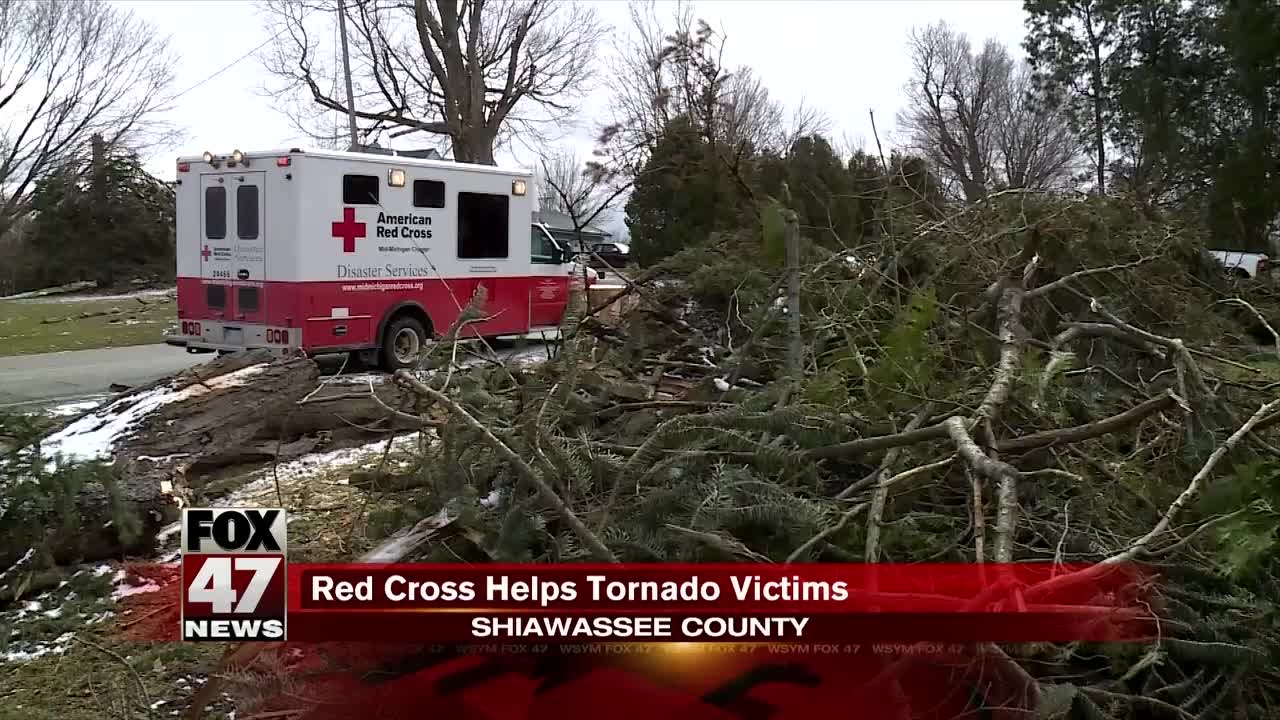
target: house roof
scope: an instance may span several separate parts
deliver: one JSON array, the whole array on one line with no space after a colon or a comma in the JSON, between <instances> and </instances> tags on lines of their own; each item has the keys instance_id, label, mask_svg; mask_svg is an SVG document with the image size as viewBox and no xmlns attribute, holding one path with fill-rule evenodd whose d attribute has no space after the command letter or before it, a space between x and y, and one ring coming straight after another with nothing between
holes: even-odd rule
<instances>
[{"instance_id":1,"label":"house roof","mask_svg":"<svg viewBox=\"0 0 1280 720\"><path fill-rule=\"evenodd\" d=\"M574 223L570 216L561 212L550 210L534 212L534 221L544 224L552 231L574 232ZM612 234L597 226L590 224L582 228L581 232L585 235L593 235L608 239Z\"/></svg>"}]
</instances>

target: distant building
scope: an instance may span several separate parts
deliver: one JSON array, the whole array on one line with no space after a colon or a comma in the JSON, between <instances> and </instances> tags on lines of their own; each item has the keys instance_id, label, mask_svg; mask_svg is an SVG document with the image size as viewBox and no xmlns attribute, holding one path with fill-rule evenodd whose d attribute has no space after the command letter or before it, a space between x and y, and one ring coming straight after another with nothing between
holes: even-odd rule
<instances>
[{"instance_id":1,"label":"distant building","mask_svg":"<svg viewBox=\"0 0 1280 720\"><path fill-rule=\"evenodd\" d=\"M534 221L545 225L555 239L566 247L576 250L579 236L585 245L609 241L611 234L598 226L589 224L581 229L580 233L574 233L574 222L570 216L561 212L548 210L534 212Z\"/></svg>"},{"instance_id":2,"label":"distant building","mask_svg":"<svg viewBox=\"0 0 1280 720\"><path fill-rule=\"evenodd\" d=\"M396 150L388 148L383 148L376 142L370 145L360 146L357 151L372 154L406 157L419 159L442 160L443 158L439 152L433 148L414 150Z\"/></svg>"}]
</instances>

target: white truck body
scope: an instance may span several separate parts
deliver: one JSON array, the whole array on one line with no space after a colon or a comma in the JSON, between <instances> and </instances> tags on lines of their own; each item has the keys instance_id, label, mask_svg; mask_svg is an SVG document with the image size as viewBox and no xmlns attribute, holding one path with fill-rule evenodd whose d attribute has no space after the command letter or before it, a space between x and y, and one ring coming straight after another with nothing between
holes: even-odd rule
<instances>
[{"instance_id":1,"label":"white truck body","mask_svg":"<svg viewBox=\"0 0 1280 720\"><path fill-rule=\"evenodd\" d=\"M450 326L479 287L486 289L485 320L467 326L464 335L503 336L554 333L566 310L573 267L569 253L557 245L545 227L532 223L533 176L529 171L398 156L294 149L178 158L176 227L179 333L167 341L194 350L232 351L253 348L314 353L378 351L386 365L391 333L417 349Z\"/></svg>"},{"instance_id":2,"label":"white truck body","mask_svg":"<svg viewBox=\"0 0 1280 720\"><path fill-rule=\"evenodd\" d=\"M1209 255L1223 264L1229 274L1240 277L1251 278L1257 278L1267 273L1270 269L1270 260L1268 254L1220 250L1208 250Z\"/></svg>"}]
</instances>

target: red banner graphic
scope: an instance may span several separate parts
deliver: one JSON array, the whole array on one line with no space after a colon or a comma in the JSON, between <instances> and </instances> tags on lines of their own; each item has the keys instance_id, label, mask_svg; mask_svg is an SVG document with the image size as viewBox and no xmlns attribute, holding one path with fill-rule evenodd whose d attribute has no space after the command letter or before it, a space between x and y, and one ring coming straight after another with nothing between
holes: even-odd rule
<instances>
[{"instance_id":1,"label":"red banner graphic","mask_svg":"<svg viewBox=\"0 0 1280 720\"><path fill-rule=\"evenodd\" d=\"M1026 718L1041 705L1036 687L1017 662L1019 645L1001 651L992 642L1038 639L1136 639L1150 636L1154 575L1136 566L1051 566L1046 564L1001 566L711 566L435 566L295 565L288 567L288 642L233 644L211 676L263 667L263 677L277 677L288 691L259 688L254 707L237 708L249 715L317 720L377 717L396 720L439 714L463 720L554 717L561 720L609 715L647 719L657 711L685 720L786 720L828 715L952 720L959 717ZM717 602L596 602L586 584L586 600L512 600L500 607L476 600L433 606L426 600L395 607L371 607L360 600L333 601L326 608L303 608L303 581L317 573L378 584L394 574L416 581L475 582L478 599L487 578L584 583L591 573L622 581L685 582L693 575L710 582L731 582L728 577L758 576L761 581L845 582L846 601L738 600L734 590ZM809 618L803 641L688 643L616 640L561 645L549 639L490 638L463 643L449 642L449 624L470 628L470 620L481 614L506 618L663 616L673 618ZM182 584L177 566L135 566L129 571L161 587L157 592L132 595L122 601L119 626L134 639L177 640ZM844 633L856 637L846 642L825 639Z\"/></svg>"},{"instance_id":2,"label":"red banner graphic","mask_svg":"<svg viewBox=\"0 0 1280 720\"><path fill-rule=\"evenodd\" d=\"M1148 601L1151 577L1136 565L1059 567L1051 564L975 565L609 565L512 566L406 565L301 565L288 567L288 637L298 640L397 641L409 636L444 642L577 642L602 641L749 642L792 641L843 643L935 640L941 642L1106 641L1145 638L1154 632Z\"/></svg>"}]
</instances>

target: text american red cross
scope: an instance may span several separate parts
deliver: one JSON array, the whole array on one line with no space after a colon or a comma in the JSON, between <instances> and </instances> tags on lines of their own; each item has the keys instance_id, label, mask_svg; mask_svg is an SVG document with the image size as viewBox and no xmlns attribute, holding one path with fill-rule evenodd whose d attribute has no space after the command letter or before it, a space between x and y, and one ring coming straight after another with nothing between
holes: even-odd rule
<instances>
[{"instance_id":1,"label":"text american red cross","mask_svg":"<svg viewBox=\"0 0 1280 720\"><path fill-rule=\"evenodd\" d=\"M343 253L355 253L356 239L366 237L366 224L355 222L355 208L344 208L344 221L332 223L332 237L343 239Z\"/></svg>"}]
</instances>

